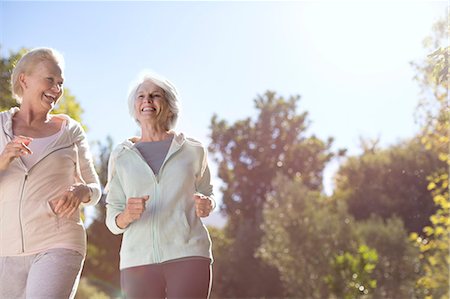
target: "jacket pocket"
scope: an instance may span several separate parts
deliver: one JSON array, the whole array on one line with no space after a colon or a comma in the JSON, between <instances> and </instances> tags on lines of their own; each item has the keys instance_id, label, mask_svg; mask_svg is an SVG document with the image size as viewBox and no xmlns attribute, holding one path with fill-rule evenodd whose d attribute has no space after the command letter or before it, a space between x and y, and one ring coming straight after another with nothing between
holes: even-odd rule
<instances>
[{"instance_id":1,"label":"jacket pocket","mask_svg":"<svg viewBox=\"0 0 450 299\"><path fill-rule=\"evenodd\" d=\"M188 242L191 228L188 221L184 210L175 210L172 215L168 215L167 217L162 217L162 219L159 227L163 230L161 235L164 236L164 242L169 243L174 243L183 244Z\"/></svg>"},{"instance_id":2,"label":"jacket pocket","mask_svg":"<svg viewBox=\"0 0 450 299\"><path fill-rule=\"evenodd\" d=\"M53 223L55 228L58 230L59 230L64 223L65 221L66 220L61 218L55 213L54 209L51 204L50 201L46 201L46 211L47 215L50 219L50 223Z\"/></svg>"},{"instance_id":3,"label":"jacket pocket","mask_svg":"<svg viewBox=\"0 0 450 299\"><path fill-rule=\"evenodd\" d=\"M48 202L47 200L46 204L48 213L52 216L57 217L57 214L55 213L53 208L49 200Z\"/></svg>"}]
</instances>

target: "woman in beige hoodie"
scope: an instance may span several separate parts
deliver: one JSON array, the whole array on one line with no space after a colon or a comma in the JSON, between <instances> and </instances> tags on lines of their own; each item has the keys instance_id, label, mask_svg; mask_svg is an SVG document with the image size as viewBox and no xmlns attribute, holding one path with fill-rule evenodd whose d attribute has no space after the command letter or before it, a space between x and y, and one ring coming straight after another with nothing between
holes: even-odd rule
<instances>
[{"instance_id":1,"label":"woman in beige hoodie","mask_svg":"<svg viewBox=\"0 0 450 299\"><path fill-rule=\"evenodd\" d=\"M45 48L37 48L27 53L20 59L12 73L11 81L13 94L20 104L20 109L16 107L0 113L0 298L73 298L75 293L84 259L86 248L86 236L79 210L80 205L96 204L101 194L98 178L94 168L85 134L80 124L66 115L49 114L63 94L63 60L61 55L53 49Z\"/></svg>"}]
</instances>

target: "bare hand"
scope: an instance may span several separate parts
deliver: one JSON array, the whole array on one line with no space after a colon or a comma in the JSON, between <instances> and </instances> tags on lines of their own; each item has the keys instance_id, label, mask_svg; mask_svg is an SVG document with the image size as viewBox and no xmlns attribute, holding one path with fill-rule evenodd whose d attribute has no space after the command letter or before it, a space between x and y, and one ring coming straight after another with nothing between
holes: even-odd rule
<instances>
[{"instance_id":1,"label":"bare hand","mask_svg":"<svg viewBox=\"0 0 450 299\"><path fill-rule=\"evenodd\" d=\"M78 211L81 202L85 202L89 200L89 188L85 185L80 184L73 185L59 197L49 202L54 212L60 217L65 217L70 218L74 213Z\"/></svg>"},{"instance_id":2,"label":"bare hand","mask_svg":"<svg viewBox=\"0 0 450 299\"><path fill-rule=\"evenodd\" d=\"M15 159L28 154L32 154L32 152L28 146L33 139L28 137L22 136L17 136L11 141L7 143L3 151L0 155L0 170L4 170L8 168L9 164Z\"/></svg>"},{"instance_id":3,"label":"bare hand","mask_svg":"<svg viewBox=\"0 0 450 299\"><path fill-rule=\"evenodd\" d=\"M128 199L127 202L125 209L117 218L117 223L119 227L124 228L128 226L128 225L141 218L141 217L145 210L145 208L146 202L149 198L148 194L147 196L131 198Z\"/></svg>"},{"instance_id":4,"label":"bare hand","mask_svg":"<svg viewBox=\"0 0 450 299\"><path fill-rule=\"evenodd\" d=\"M212 202L210 198L209 197L199 193L195 193L194 196L196 211L196 215L199 217L208 217L211 212L213 208Z\"/></svg>"}]
</instances>

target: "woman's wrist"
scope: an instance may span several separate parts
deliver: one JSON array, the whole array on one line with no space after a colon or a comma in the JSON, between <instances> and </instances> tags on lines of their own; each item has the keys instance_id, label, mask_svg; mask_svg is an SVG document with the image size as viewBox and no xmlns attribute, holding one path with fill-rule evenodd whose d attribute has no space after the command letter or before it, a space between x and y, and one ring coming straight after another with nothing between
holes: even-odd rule
<instances>
[{"instance_id":1,"label":"woman's wrist","mask_svg":"<svg viewBox=\"0 0 450 299\"><path fill-rule=\"evenodd\" d=\"M119 213L116 217L115 221L117 226L121 229L124 229L132 222L128 221L128 220L125 214L125 212Z\"/></svg>"},{"instance_id":2,"label":"woman's wrist","mask_svg":"<svg viewBox=\"0 0 450 299\"><path fill-rule=\"evenodd\" d=\"M81 203L86 203L90 201L92 195L92 191L90 187L85 184L83 184L79 183L81 184L76 184L71 186L69 190L76 193Z\"/></svg>"},{"instance_id":3,"label":"woman's wrist","mask_svg":"<svg viewBox=\"0 0 450 299\"><path fill-rule=\"evenodd\" d=\"M84 197L83 202L86 203L90 201L92 197L93 193L92 189L87 185L83 185L87 188L87 191L88 189L87 196Z\"/></svg>"}]
</instances>

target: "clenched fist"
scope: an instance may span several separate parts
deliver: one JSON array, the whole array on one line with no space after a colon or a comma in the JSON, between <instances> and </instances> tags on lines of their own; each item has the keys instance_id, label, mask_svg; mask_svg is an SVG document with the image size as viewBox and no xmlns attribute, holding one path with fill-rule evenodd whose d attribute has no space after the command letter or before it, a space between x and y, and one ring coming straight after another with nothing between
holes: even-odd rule
<instances>
[{"instance_id":1,"label":"clenched fist","mask_svg":"<svg viewBox=\"0 0 450 299\"><path fill-rule=\"evenodd\" d=\"M149 199L149 195L145 196L132 198L129 198L126 205L125 210L116 217L116 223L121 229L126 228L130 224L135 221L141 218L142 215L145 210L146 201Z\"/></svg>"},{"instance_id":2,"label":"clenched fist","mask_svg":"<svg viewBox=\"0 0 450 299\"><path fill-rule=\"evenodd\" d=\"M8 168L9 164L15 159L24 155L31 154L33 153L28 146L33 139L28 137L22 136L17 136L11 141L7 143L3 151L0 155L0 170L4 170Z\"/></svg>"},{"instance_id":3,"label":"clenched fist","mask_svg":"<svg viewBox=\"0 0 450 299\"><path fill-rule=\"evenodd\" d=\"M200 217L205 217L209 216L213 208L213 204L211 199L209 197L199 193L195 193L194 196L196 211L197 216Z\"/></svg>"}]
</instances>

